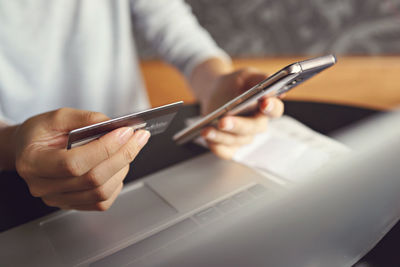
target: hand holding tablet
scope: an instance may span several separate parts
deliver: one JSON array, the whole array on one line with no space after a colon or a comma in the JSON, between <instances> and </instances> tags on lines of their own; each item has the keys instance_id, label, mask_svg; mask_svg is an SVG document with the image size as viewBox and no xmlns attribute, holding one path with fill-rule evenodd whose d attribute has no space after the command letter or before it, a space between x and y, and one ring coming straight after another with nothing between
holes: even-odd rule
<instances>
[{"instance_id":1,"label":"hand holding tablet","mask_svg":"<svg viewBox=\"0 0 400 267\"><path fill-rule=\"evenodd\" d=\"M175 134L173 138L178 144L183 144L190 141L199 135L204 128L216 125L221 118L225 116L236 115L245 115L254 112L257 108L258 102L261 98L266 97L268 98L278 96L286 92L325 69L337 63L334 55L325 56L294 63L282 69L259 83L245 92L234 98L196 122L192 125Z\"/></svg>"}]
</instances>

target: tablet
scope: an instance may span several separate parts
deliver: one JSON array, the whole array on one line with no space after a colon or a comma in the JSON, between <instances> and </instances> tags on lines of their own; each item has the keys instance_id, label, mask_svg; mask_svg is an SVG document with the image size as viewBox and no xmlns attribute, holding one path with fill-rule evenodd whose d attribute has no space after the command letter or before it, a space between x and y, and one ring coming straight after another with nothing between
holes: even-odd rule
<instances>
[{"instance_id":1,"label":"tablet","mask_svg":"<svg viewBox=\"0 0 400 267\"><path fill-rule=\"evenodd\" d=\"M153 135L161 133L165 131L176 114L179 108L184 103L181 101L139 112L127 115L102 122L77 129L70 131L68 135L67 149L86 144L106 134L111 131L121 127L130 127L135 130L144 129L149 131Z\"/></svg>"},{"instance_id":2,"label":"tablet","mask_svg":"<svg viewBox=\"0 0 400 267\"><path fill-rule=\"evenodd\" d=\"M200 135L202 129L209 126L216 124L221 117L228 115L235 115L248 114L249 112L253 112L257 109L258 101L261 97L271 97L278 96L288 91L325 69L335 64L337 61L335 55L327 55L320 57L314 58L303 61L297 62L287 66L259 83L242 94L236 97L217 109L188 127L180 131L173 136L174 141L178 144L183 144Z\"/></svg>"}]
</instances>

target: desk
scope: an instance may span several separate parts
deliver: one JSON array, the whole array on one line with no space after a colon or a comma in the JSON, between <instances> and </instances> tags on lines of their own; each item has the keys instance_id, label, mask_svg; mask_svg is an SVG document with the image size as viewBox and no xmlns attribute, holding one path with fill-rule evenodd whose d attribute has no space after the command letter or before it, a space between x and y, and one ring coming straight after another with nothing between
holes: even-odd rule
<instances>
[{"instance_id":1,"label":"desk","mask_svg":"<svg viewBox=\"0 0 400 267\"><path fill-rule=\"evenodd\" d=\"M400 71L400 56L371 56L367 57L338 57L338 63L333 67L327 70L288 93L287 100L297 100L348 105L382 110L393 108L400 104L400 79L398 78ZM141 64L143 74L146 82L151 103L154 106L170 103L179 100L183 100L187 103L192 103L195 101L193 95L190 91L179 73L175 69L160 61L153 60L149 61L143 61ZM293 62L305 59L304 57L273 57L271 58L241 59L234 59L233 62L236 68L251 66L255 67L267 73L272 74L287 65Z\"/></svg>"},{"instance_id":2,"label":"desk","mask_svg":"<svg viewBox=\"0 0 400 267\"><path fill-rule=\"evenodd\" d=\"M135 160L125 182L129 182L161 169L194 157L206 152L207 151L203 148L193 144L178 147L171 141L171 137L176 131L182 127L184 118L196 115L199 111L198 106L194 105L190 105L182 108L168 130L164 134L153 137L149 143ZM2 231L48 214L57 210L46 206L40 200L31 196L23 180L19 178L15 172L5 172L0 175L0 231ZM376 113L376 111L346 106L341 106L329 104L323 104L308 102L287 101L286 106L286 114L292 116L318 131L324 134L330 134L339 129ZM370 267L377 266L400 266L400 258L397 252L397 245L400 241L400 225L398 224L389 232L379 244L360 261L369 265L361 265ZM159 153L168 151L168 157L164 157L165 153ZM314 114L320 114L318 117Z\"/></svg>"}]
</instances>

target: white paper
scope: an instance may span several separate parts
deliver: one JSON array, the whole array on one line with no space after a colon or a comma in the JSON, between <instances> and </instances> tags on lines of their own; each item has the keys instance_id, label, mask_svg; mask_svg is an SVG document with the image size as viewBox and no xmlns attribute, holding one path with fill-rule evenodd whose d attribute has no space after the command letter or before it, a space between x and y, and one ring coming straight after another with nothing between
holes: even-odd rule
<instances>
[{"instance_id":1,"label":"white paper","mask_svg":"<svg viewBox=\"0 0 400 267\"><path fill-rule=\"evenodd\" d=\"M298 121L288 116L284 116L278 119L271 120L265 133L257 135L252 143L239 149L235 155L234 160L244 164L264 173L272 174L282 179L282 182L298 182L305 177L307 177L321 168L331 160L345 153L350 151L347 147L335 140L314 131ZM198 138L197 142L203 145L206 143Z\"/></svg>"},{"instance_id":2,"label":"white paper","mask_svg":"<svg viewBox=\"0 0 400 267\"><path fill-rule=\"evenodd\" d=\"M252 167L278 176L293 182L299 181L304 177L308 176L321 168L331 160L338 156L349 151L347 147L338 142L333 139L318 133L312 130L291 117L283 116L282 118L270 121L268 132L259 135L255 138L254 142L241 148L235 155L234 160L245 164Z\"/></svg>"}]
</instances>

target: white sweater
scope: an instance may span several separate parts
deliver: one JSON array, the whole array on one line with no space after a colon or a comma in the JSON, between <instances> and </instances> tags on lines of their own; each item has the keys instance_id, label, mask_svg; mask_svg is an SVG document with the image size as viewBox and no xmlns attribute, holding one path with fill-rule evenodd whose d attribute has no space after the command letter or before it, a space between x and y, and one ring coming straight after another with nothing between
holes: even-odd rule
<instances>
[{"instance_id":1,"label":"white sweater","mask_svg":"<svg viewBox=\"0 0 400 267\"><path fill-rule=\"evenodd\" d=\"M206 31L198 25L189 8L182 0L13 0L0 0L0 120L18 124L31 116L61 107L70 107L103 112L112 117L147 108L149 104L141 76L132 31L133 22L164 59L179 68L188 77L193 67L211 57L229 58L221 49L219 49Z\"/></svg>"}]
</instances>

